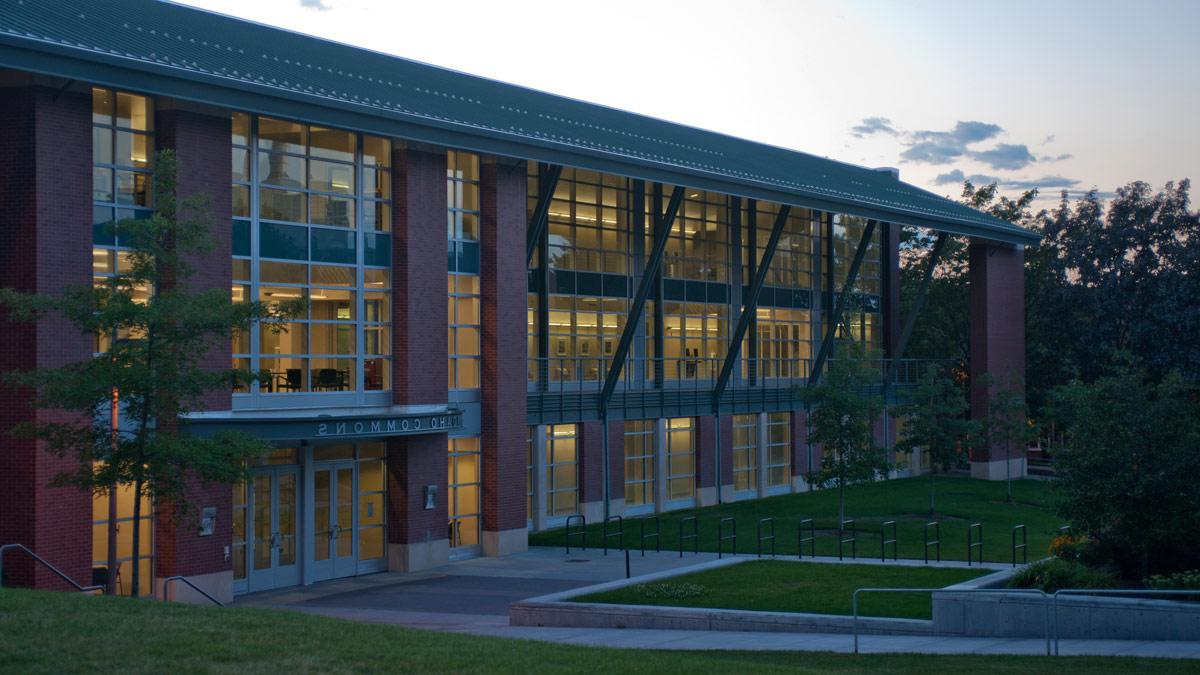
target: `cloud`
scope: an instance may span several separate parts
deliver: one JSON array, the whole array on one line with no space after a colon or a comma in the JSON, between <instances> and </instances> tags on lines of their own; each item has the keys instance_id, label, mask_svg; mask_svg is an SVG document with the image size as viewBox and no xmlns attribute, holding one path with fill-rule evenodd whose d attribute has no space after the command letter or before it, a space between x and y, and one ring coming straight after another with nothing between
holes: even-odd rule
<instances>
[{"instance_id":1,"label":"cloud","mask_svg":"<svg viewBox=\"0 0 1200 675\"><path fill-rule=\"evenodd\" d=\"M1026 145L1022 144L1008 144L1002 143L988 150L968 152L969 157L986 165L995 170L1014 170L1021 169L1037 161Z\"/></svg>"},{"instance_id":2,"label":"cloud","mask_svg":"<svg viewBox=\"0 0 1200 675\"><path fill-rule=\"evenodd\" d=\"M1056 135L1052 134L1046 136L1042 144L1045 145L1052 143L1056 140Z\"/></svg>"},{"instance_id":3,"label":"cloud","mask_svg":"<svg viewBox=\"0 0 1200 675\"><path fill-rule=\"evenodd\" d=\"M1042 162L1055 162L1062 161L1073 158L1073 155L1069 153L1062 153L1055 156L1047 155L1041 156L1037 158L1037 161Z\"/></svg>"},{"instance_id":4,"label":"cloud","mask_svg":"<svg viewBox=\"0 0 1200 675\"><path fill-rule=\"evenodd\" d=\"M1045 190L1073 188L1079 185L1080 181L1059 175L1047 176L1037 179L1015 178L1002 178L997 176L984 174L975 174L967 175L960 169L954 169L946 173L940 174L934 178L934 184L941 185L960 184L965 181L969 181L976 186L987 185L995 182L999 187L1007 189L1022 190L1036 189Z\"/></svg>"},{"instance_id":5,"label":"cloud","mask_svg":"<svg viewBox=\"0 0 1200 675\"><path fill-rule=\"evenodd\" d=\"M861 138L878 133L886 134L894 136L899 132L893 127L890 119L882 117L869 117L863 119L860 124L851 127L851 134L857 138Z\"/></svg>"},{"instance_id":6,"label":"cloud","mask_svg":"<svg viewBox=\"0 0 1200 675\"><path fill-rule=\"evenodd\" d=\"M903 142L907 146L900 156L903 161L938 165L950 163L968 154L967 145L991 139L1003 132L1002 128L996 124L974 121L958 121L953 129L946 131L925 130L913 132Z\"/></svg>"},{"instance_id":7,"label":"cloud","mask_svg":"<svg viewBox=\"0 0 1200 675\"><path fill-rule=\"evenodd\" d=\"M315 10L318 11L327 11L333 8L324 2L324 0L299 0L299 4L302 8Z\"/></svg>"},{"instance_id":8,"label":"cloud","mask_svg":"<svg viewBox=\"0 0 1200 675\"><path fill-rule=\"evenodd\" d=\"M965 179L964 173L958 169L954 169L949 172L937 175L934 180L934 183L938 185L955 184L962 183Z\"/></svg>"}]
</instances>

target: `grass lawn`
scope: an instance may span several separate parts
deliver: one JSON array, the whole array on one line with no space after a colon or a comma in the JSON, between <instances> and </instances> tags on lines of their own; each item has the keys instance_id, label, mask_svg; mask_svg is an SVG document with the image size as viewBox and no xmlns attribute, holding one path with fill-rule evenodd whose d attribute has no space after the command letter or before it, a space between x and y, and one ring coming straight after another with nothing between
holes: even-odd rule
<instances>
[{"instance_id":1,"label":"grass lawn","mask_svg":"<svg viewBox=\"0 0 1200 675\"><path fill-rule=\"evenodd\" d=\"M866 587L887 587L940 588L984 575L991 570L933 568L872 565L801 563L786 561L755 560L736 565L674 577L659 584L633 586L576 598L575 601L632 604L852 615L852 595L856 589ZM902 594L863 594L860 598L860 615L924 619L931 619L930 594L906 593Z\"/></svg>"},{"instance_id":2,"label":"grass lawn","mask_svg":"<svg viewBox=\"0 0 1200 675\"><path fill-rule=\"evenodd\" d=\"M1120 674L1152 668L1169 673L1194 672L1194 663L1172 660L1111 658L884 655L859 656L822 653L641 651L594 648L433 632L353 622L279 610L185 606L135 600L19 590L0 590L0 672L29 673L108 672L181 674L199 672L269 673L336 672L388 672L615 673L624 672L683 673L804 672L955 673L1016 673L1056 671Z\"/></svg>"},{"instance_id":3,"label":"grass lawn","mask_svg":"<svg viewBox=\"0 0 1200 675\"><path fill-rule=\"evenodd\" d=\"M1013 526L1026 524L1028 540L1028 556L1031 561L1045 556L1050 542L1063 522L1054 512L1054 499L1048 482L1028 480L1013 481L1014 503L1006 503L1005 483L955 477L937 476L937 515L933 518L941 523L941 552L943 560L966 560L968 526L975 522L983 523L985 561L1011 563L1011 535ZM700 550L716 552L718 520L724 516L737 519L737 551L752 554L756 552L756 528L760 518L775 517L777 554L797 555L797 526L801 518L814 518L817 530L816 555L838 555L837 490L828 489L677 511L659 515L663 550L679 550L679 520L688 516L698 516ZM856 485L846 489L846 517L856 519L858 557L880 558L880 526L886 520L896 520L899 558L923 559L923 526L928 520L928 478L915 477ZM562 546L566 542L563 528L530 534L531 546ZM632 518L625 522L626 542L635 551L639 549L637 522ZM601 547L602 523L588 524L587 547ZM687 541L684 550L692 549L692 541ZM609 545L616 546L615 536Z\"/></svg>"}]
</instances>

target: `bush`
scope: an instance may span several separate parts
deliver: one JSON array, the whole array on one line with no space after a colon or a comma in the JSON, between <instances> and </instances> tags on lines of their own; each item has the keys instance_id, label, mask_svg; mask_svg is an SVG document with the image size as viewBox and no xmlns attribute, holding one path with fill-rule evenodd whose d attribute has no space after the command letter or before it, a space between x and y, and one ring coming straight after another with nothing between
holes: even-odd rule
<instances>
[{"instance_id":1,"label":"bush","mask_svg":"<svg viewBox=\"0 0 1200 675\"><path fill-rule=\"evenodd\" d=\"M1067 588L1114 588L1120 586L1117 577L1107 570L1090 567L1080 562L1056 557L1034 563L1020 570L1009 582L1009 588L1036 588L1048 593Z\"/></svg>"},{"instance_id":2,"label":"bush","mask_svg":"<svg viewBox=\"0 0 1200 675\"><path fill-rule=\"evenodd\" d=\"M1200 590L1200 570L1190 570L1167 575L1155 575L1143 580L1143 584L1146 588L1164 590L1184 589L1188 590L1195 589Z\"/></svg>"}]
</instances>

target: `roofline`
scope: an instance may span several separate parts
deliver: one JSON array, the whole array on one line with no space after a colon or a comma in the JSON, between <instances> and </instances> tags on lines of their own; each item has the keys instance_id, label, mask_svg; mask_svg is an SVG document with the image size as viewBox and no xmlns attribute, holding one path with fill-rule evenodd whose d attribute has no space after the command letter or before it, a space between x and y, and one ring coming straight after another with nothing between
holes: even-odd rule
<instances>
[{"instance_id":1,"label":"roofline","mask_svg":"<svg viewBox=\"0 0 1200 675\"><path fill-rule=\"evenodd\" d=\"M1037 244L1040 234L1015 226L1004 228L937 217L902 208L884 209L806 192L785 190L751 180L734 178L705 171L660 164L568 144L454 123L449 121L381 110L373 106L328 98L127 57L86 50L87 58L79 58L81 49L34 38L15 38L0 32L0 66L225 107L473 151L606 172L646 180L675 184L744 197L875 219L1014 245Z\"/></svg>"}]
</instances>

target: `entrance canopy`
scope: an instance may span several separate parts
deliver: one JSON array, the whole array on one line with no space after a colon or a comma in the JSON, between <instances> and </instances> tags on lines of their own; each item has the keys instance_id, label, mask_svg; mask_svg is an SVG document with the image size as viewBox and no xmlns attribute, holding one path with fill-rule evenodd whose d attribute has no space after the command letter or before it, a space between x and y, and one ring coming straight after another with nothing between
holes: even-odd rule
<instances>
[{"instance_id":1,"label":"entrance canopy","mask_svg":"<svg viewBox=\"0 0 1200 675\"><path fill-rule=\"evenodd\" d=\"M431 410L383 409L376 412L357 410L352 414L332 414L327 411L288 411L271 414L258 411L246 414L236 413L191 416L181 420L183 432L200 437L210 437L225 431L241 432L272 443L299 442L325 442L450 432L462 428L462 411L453 408L443 407Z\"/></svg>"}]
</instances>

